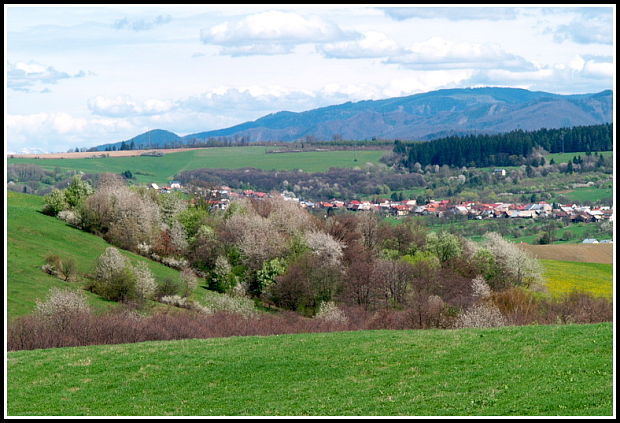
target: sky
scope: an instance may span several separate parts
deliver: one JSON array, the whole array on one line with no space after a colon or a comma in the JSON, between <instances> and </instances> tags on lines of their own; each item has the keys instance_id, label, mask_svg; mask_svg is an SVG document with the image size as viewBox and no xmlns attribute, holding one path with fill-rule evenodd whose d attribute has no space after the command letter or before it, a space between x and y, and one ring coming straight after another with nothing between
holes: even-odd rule
<instances>
[{"instance_id":1,"label":"sky","mask_svg":"<svg viewBox=\"0 0 620 423\"><path fill-rule=\"evenodd\" d=\"M472 7L339 5L233 5L37 6L5 5L5 149L6 153L61 152L129 139L150 129L166 129L179 135L224 128L284 110L299 112L329 105L411 95L446 88L492 86L515 87L561 94L593 93L615 88L615 5L486 6Z\"/></svg>"}]
</instances>

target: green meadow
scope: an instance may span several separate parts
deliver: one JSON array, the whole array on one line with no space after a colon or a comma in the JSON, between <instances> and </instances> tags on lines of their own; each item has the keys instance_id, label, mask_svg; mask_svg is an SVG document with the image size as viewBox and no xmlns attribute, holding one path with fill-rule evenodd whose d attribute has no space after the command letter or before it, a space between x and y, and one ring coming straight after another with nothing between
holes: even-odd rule
<instances>
[{"instance_id":1,"label":"green meadow","mask_svg":"<svg viewBox=\"0 0 620 423\"><path fill-rule=\"evenodd\" d=\"M202 168L222 168L233 169L251 167L266 170L288 170L301 169L307 172L323 172L332 167L341 168L351 168L363 165L368 162L377 163L386 151L382 150L337 151L315 152L267 153L267 146L248 146L246 147L220 147L165 154L161 157L145 156L72 159L60 159L8 158L7 163L30 163L52 170L56 167L65 170L78 170L87 173L96 173L109 172L118 173L130 170L135 177L137 183L150 183L167 184L178 172Z\"/></svg>"},{"instance_id":2,"label":"green meadow","mask_svg":"<svg viewBox=\"0 0 620 423\"><path fill-rule=\"evenodd\" d=\"M10 352L8 356L8 416L215 416L608 416L612 416L612 323L590 325L526 326L488 329L377 331L338 332L257 337L239 337L168 341Z\"/></svg>"},{"instance_id":3,"label":"green meadow","mask_svg":"<svg viewBox=\"0 0 620 423\"><path fill-rule=\"evenodd\" d=\"M9 229L7 237L7 268L8 272L7 303L9 318L30 313L34 309L36 299L45 300L51 286L81 289L81 282L65 282L42 271L41 267L45 262L45 257L49 254L55 254L63 258L73 258L77 263L78 271L83 274L91 272L99 255L110 245L101 238L72 227L59 219L45 215L40 212L44 204L43 197L12 192L8 191L7 196L7 225ZM158 263L126 251L121 252L134 263L141 261L146 262L156 278L160 280L166 277L178 277L178 271ZM93 294L83 291L87 294L90 302L96 309L104 310L118 303L107 301Z\"/></svg>"}]
</instances>

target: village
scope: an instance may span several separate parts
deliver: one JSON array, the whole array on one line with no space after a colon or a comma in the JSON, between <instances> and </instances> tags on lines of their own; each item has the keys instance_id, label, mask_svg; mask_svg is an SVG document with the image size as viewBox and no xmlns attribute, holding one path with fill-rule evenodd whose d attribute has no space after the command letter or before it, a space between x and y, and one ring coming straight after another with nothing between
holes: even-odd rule
<instances>
[{"instance_id":1,"label":"village","mask_svg":"<svg viewBox=\"0 0 620 423\"><path fill-rule=\"evenodd\" d=\"M415 199L395 201L386 198L375 201L345 200L334 199L314 202L298 198L294 193L287 191L269 193L247 189L243 190L234 190L226 185L211 189L192 187L191 193L205 198L214 209L226 209L231 200L238 198L246 198L261 199L279 196L289 201L297 202L301 207L309 209L363 211L375 212L395 216L407 216L411 215L444 217L451 216L461 216L471 219L517 218L526 219L546 218L559 219L574 223L585 222L597 222L606 221L613 222L613 208L608 206L591 207L586 205L550 203L543 201L523 204L498 202L494 203L485 203L473 201L454 203L449 200L431 200L424 204L418 204ZM178 181L170 181L168 186L159 187L155 184L150 184L150 188L157 189L164 193L179 190L187 192Z\"/></svg>"}]
</instances>

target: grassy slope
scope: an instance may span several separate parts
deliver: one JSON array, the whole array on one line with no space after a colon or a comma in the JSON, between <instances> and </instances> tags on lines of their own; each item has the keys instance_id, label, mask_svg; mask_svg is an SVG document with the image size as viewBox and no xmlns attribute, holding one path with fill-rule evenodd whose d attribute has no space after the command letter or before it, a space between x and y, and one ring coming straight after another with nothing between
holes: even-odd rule
<instances>
[{"instance_id":1,"label":"grassy slope","mask_svg":"<svg viewBox=\"0 0 620 423\"><path fill-rule=\"evenodd\" d=\"M533 326L475 330L370 331L190 340L11 352L8 356L8 415L398 415L612 415L612 323L591 325Z\"/></svg>"},{"instance_id":2,"label":"grassy slope","mask_svg":"<svg viewBox=\"0 0 620 423\"><path fill-rule=\"evenodd\" d=\"M8 277L7 299L9 319L31 312L37 298L44 300L51 286L79 288L81 284L64 282L43 272L40 268L44 263L47 254L56 254L63 258L73 257L77 262L79 273L91 272L97 258L110 245L100 238L69 226L59 219L44 215L40 211L43 205L43 197L11 192L8 192L8 216L7 220L8 232L7 242L8 250ZM134 262L141 261L147 262L157 281L167 277L177 277L177 271L129 252L122 252ZM87 293L92 304L101 310L116 304L104 300L92 294Z\"/></svg>"},{"instance_id":3,"label":"grassy slope","mask_svg":"<svg viewBox=\"0 0 620 423\"><path fill-rule=\"evenodd\" d=\"M274 169L281 170L302 169L308 172L327 171L330 167L347 168L362 166L367 162L377 163L386 151L340 151L316 152L265 154L266 147L259 146L249 147L228 147L201 149L167 154L161 157L116 157L92 159L7 159L7 163L32 163L48 169L56 168L79 170L89 173L111 172L119 173L130 169L139 183L155 182L160 183L167 183L179 171L201 168L227 168L232 169L246 167L252 167L268 170Z\"/></svg>"},{"instance_id":4,"label":"grassy slope","mask_svg":"<svg viewBox=\"0 0 620 423\"><path fill-rule=\"evenodd\" d=\"M607 298L611 300L613 297L613 264L593 263L547 260L542 259L542 263L544 268L544 277L546 281L546 285L551 295L558 296L569 293L575 290L580 291L584 291L593 295Z\"/></svg>"}]
</instances>

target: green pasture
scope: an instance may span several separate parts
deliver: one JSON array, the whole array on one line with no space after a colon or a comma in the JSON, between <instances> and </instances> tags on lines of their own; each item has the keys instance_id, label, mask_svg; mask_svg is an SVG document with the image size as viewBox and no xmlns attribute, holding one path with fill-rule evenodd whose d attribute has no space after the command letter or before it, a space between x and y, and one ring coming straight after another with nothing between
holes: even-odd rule
<instances>
[{"instance_id":1,"label":"green pasture","mask_svg":"<svg viewBox=\"0 0 620 423\"><path fill-rule=\"evenodd\" d=\"M8 230L7 241L7 305L9 318L30 313L34 309L36 299L45 300L51 286L80 289L82 284L78 282L65 282L42 271L41 267L45 262L45 257L49 254L55 254L63 258L72 258L76 260L79 272L83 274L91 272L99 255L110 245L101 238L72 227L57 218L45 215L40 212L44 204L43 197L12 192L7 193L8 207L7 226ZM178 271L126 251L121 251L133 262L142 261L146 262L158 281L166 277L178 277ZM102 299L96 295L83 291L88 294L89 300L97 309L106 309L117 304Z\"/></svg>"},{"instance_id":2,"label":"green pasture","mask_svg":"<svg viewBox=\"0 0 620 423\"><path fill-rule=\"evenodd\" d=\"M87 173L96 173L109 172L118 173L130 170L138 183L150 183L167 184L178 172L202 168L222 168L233 169L251 167L266 170L288 170L301 169L307 172L322 172L332 167L339 168L351 168L364 165L368 162L375 163L385 154L385 150L375 150L277 153L266 153L267 147L261 146L249 146L245 147L218 147L166 154L160 157L150 156L115 157L88 159L40 159L8 158L7 163L31 163L52 170L56 167L65 170L78 170Z\"/></svg>"},{"instance_id":3,"label":"green pasture","mask_svg":"<svg viewBox=\"0 0 620 423\"><path fill-rule=\"evenodd\" d=\"M542 259L541 262L544 268L544 278L546 282L546 286L550 294L554 296L561 296L574 291L579 291L588 293L594 296L607 298L611 300L613 297L613 264L562 261Z\"/></svg>"},{"instance_id":4,"label":"green pasture","mask_svg":"<svg viewBox=\"0 0 620 423\"><path fill-rule=\"evenodd\" d=\"M434 416L611 416L613 411L612 323L589 325L559 325L450 330L363 331L167 341L9 352L8 357L8 416Z\"/></svg>"}]
</instances>

